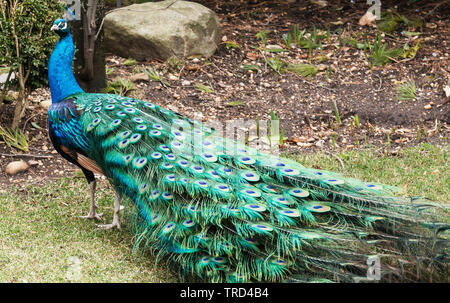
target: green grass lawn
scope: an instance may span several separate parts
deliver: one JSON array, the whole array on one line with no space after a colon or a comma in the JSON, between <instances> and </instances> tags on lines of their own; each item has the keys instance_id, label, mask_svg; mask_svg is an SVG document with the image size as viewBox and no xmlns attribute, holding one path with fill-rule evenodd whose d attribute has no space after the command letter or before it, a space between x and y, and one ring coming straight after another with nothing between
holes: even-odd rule
<instances>
[{"instance_id":1,"label":"green grass lawn","mask_svg":"<svg viewBox=\"0 0 450 303\"><path fill-rule=\"evenodd\" d=\"M292 156L305 166L329 170L341 173L348 177L353 177L367 181L383 183L399 187L402 191L406 188L406 195L426 197L437 202L444 203L450 203L450 163L449 158L450 148L448 145L440 146L432 145L425 143L421 145L400 150L397 156L389 156L368 150L358 151L346 151L335 154L344 162L344 170L337 159L328 154L322 153L310 153Z\"/></svg>"},{"instance_id":2,"label":"green grass lawn","mask_svg":"<svg viewBox=\"0 0 450 303\"><path fill-rule=\"evenodd\" d=\"M89 188L83 178L63 178L44 187L30 185L24 189L10 188L6 192L0 193L0 282L71 282L178 282L176 275L163 264L154 265L152 256L132 253L132 237L127 233L125 221L123 231L111 230L106 231L97 229L94 222L85 220L78 217L87 213L89 205ZM447 204L450 196L450 180L448 156L450 148L425 144L420 146L403 150L396 156L385 156L369 151L350 151L337 154L344 162L344 170L335 158L327 154L319 153L310 153L297 156L292 156L307 166L336 171L348 176L395 185L403 189L407 182L407 194L424 196ZM101 182L98 187L97 200L99 211L105 213L105 222L109 223L112 219L113 203L113 194L106 182Z\"/></svg>"},{"instance_id":3,"label":"green grass lawn","mask_svg":"<svg viewBox=\"0 0 450 303\"><path fill-rule=\"evenodd\" d=\"M131 253L133 239L126 230L119 231L115 229L106 231L98 229L93 221L80 218L81 215L86 215L89 207L89 188L83 178L63 178L44 187L28 186L24 191L12 187L7 194L0 194L0 282L103 282L166 282L177 281L172 273L167 271L165 266L155 266L151 257ZM97 202L105 217L104 223L111 223L113 208L113 195L106 181L98 185Z\"/></svg>"}]
</instances>

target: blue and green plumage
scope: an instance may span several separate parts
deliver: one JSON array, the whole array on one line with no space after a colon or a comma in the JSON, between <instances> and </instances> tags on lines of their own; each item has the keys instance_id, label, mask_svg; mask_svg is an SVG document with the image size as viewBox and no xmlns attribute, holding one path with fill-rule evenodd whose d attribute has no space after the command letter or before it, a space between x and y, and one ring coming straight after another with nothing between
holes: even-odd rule
<instances>
[{"instance_id":1,"label":"blue and green plumage","mask_svg":"<svg viewBox=\"0 0 450 303\"><path fill-rule=\"evenodd\" d=\"M193 275L207 281L350 281L357 277L366 275L366 259L377 253L388 266L383 268L383 279L397 275L399 279L409 279L409 273L400 271L399 259L406 260L413 267L414 260L420 256L428 258L438 271L446 270L448 244L446 236L437 235L448 227L444 224L429 224L437 221L433 207L422 207L410 199L392 197L391 187L345 178L335 173L308 168L294 161L263 153L220 136L203 124L149 102L110 94L92 94L81 92L68 72L73 55L70 35L62 33L62 37L55 49L49 64L49 73L53 104L49 110L49 126L54 144L84 155L98 166L118 192L130 199L136 207L136 216L130 218L139 245L149 249L160 259L165 258L178 267L183 275ZM60 87L61 81L67 81L67 87ZM67 64L58 65L61 59Z\"/></svg>"}]
</instances>

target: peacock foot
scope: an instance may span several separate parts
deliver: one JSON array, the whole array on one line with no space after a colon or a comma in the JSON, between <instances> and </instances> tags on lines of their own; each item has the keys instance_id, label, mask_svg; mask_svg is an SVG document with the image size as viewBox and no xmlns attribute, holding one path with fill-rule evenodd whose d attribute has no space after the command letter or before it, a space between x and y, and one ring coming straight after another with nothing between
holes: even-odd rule
<instances>
[{"instance_id":1,"label":"peacock foot","mask_svg":"<svg viewBox=\"0 0 450 303\"><path fill-rule=\"evenodd\" d=\"M118 221L116 222L113 221L111 224L99 224L98 223L97 228L105 230L107 230L111 229L115 227L120 230L121 228L120 223Z\"/></svg>"},{"instance_id":2,"label":"peacock foot","mask_svg":"<svg viewBox=\"0 0 450 303\"><path fill-rule=\"evenodd\" d=\"M80 216L80 218L87 219L103 220L102 219L103 213L94 213L96 212L92 213L90 212L88 215L84 216Z\"/></svg>"}]
</instances>

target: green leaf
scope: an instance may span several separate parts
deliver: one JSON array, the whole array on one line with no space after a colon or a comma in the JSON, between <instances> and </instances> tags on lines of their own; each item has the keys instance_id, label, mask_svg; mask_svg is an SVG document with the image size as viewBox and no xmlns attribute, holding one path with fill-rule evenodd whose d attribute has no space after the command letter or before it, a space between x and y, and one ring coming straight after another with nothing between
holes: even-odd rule
<instances>
[{"instance_id":1,"label":"green leaf","mask_svg":"<svg viewBox=\"0 0 450 303\"><path fill-rule=\"evenodd\" d=\"M34 128L38 129L42 129L42 127L40 127L37 123L33 122L31 122L31 124Z\"/></svg>"}]
</instances>

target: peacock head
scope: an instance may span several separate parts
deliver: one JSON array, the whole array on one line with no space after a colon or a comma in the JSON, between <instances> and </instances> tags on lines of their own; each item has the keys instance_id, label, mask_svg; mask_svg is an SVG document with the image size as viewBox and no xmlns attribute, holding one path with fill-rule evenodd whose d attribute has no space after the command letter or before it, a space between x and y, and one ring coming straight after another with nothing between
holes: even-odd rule
<instances>
[{"instance_id":1,"label":"peacock head","mask_svg":"<svg viewBox=\"0 0 450 303\"><path fill-rule=\"evenodd\" d=\"M51 28L51 30L56 32L60 37L63 37L67 35L70 31L70 29L65 19L58 19L56 20L55 20Z\"/></svg>"}]
</instances>

